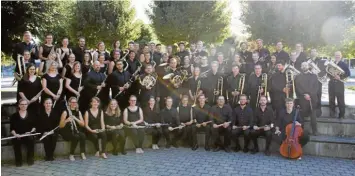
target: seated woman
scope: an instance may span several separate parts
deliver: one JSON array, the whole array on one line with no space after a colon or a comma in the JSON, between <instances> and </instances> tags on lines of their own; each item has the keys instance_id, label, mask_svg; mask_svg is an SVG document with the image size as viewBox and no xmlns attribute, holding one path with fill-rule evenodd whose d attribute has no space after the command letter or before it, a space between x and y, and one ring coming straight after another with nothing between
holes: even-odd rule
<instances>
[{"instance_id":1,"label":"seated woman","mask_svg":"<svg viewBox=\"0 0 355 176\"><path fill-rule=\"evenodd\" d=\"M157 105L154 97L150 97L148 104L149 105L144 108L143 109L143 114L145 118L145 123L148 124L156 124L156 126L149 128L146 129L146 133L152 135L152 149L157 150L155 149L159 149L158 144L160 138L163 134L161 126L162 120L159 115L159 105Z\"/></svg>"},{"instance_id":2,"label":"seated woman","mask_svg":"<svg viewBox=\"0 0 355 176\"><path fill-rule=\"evenodd\" d=\"M36 131L34 120L34 117L30 114L28 113L27 109L28 105L28 101L24 100L25 99L20 99L18 102L19 107L19 111L13 114L10 119L10 130L12 135L17 137L12 140L15 157L15 162L17 167L23 166L22 165L22 158L21 145L25 145L27 150L27 164L29 165L33 165L34 161L34 140L33 136L21 137L21 139L19 135L28 133L32 133Z\"/></svg>"},{"instance_id":3,"label":"seated woman","mask_svg":"<svg viewBox=\"0 0 355 176\"><path fill-rule=\"evenodd\" d=\"M78 105L77 98L75 97L70 97L68 101L69 105L66 110L62 112L60 121L59 125L60 129L60 133L64 140L69 141L70 141L70 151L69 158L71 161L75 161L74 154L78 142L80 142L80 148L81 158L86 161L85 150L85 141L86 137L84 133L83 132L83 128L85 125L81 112L78 109Z\"/></svg>"},{"instance_id":4,"label":"seated woman","mask_svg":"<svg viewBox=\"0 0 355 176\"><path fill-rule=\"evenodd\" d=\"M129 106L124 110L123 114L123 118L125 125L131 126L128 128L126 128L126 132L132 139L136 148L136 153L145 153L142 149L142 147L144 139L144 129L140 128L136 125L143 125L144 120L143 119L143 113L141 108L137 106L136 107L137 97L133 95L131 95L129 99Z\"/></svg>"},{"instance_id":5,"label":"seated woman","mask_svg":"<svg viewBox=\"0 0 355 176\"><path fill-rule=\"evenodd\" d=\"M105 131L104 115L103 111L99 108L100 103L100 99L94 96L91 100L91 104L90 102L91 108L87 111L85 113L84 118L85 122L85 126L87 130L87 136L89 140L93 142L94 145L97 152L96 152L95 156L99 157L101 152L101 154L102 158L107 159L107 157L105 153L106 151L106 141L107 139ZM99 139L101 139L101 151L99 151Z\"/></svg>"},{"instance_id":6,"label":"seated woman","mask_svg":"<svg viewBox=\"0 0 355 176\"><path fill-rule=\"evenodd\" d=\"M106 127L109 131L106 132L108 140L109 139L111 139L113 147L112 155L117 155L118 153L117 144L119 140L120 153L124 155L127 154L125 150L125 146L126 136L123 129L123 123L121 115L121 111L116 100L112 98L112 101L111 99L104 115L104 119Z\"/></svg>"}]
</instances>

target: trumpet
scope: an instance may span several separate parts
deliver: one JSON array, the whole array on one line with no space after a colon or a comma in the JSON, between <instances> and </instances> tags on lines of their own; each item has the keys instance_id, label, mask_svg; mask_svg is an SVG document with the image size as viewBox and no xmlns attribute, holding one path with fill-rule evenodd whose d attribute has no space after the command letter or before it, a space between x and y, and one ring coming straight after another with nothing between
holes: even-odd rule
<instances>
[{"instance_id":1,"label":"trumpet","mask_svg":"<svg viewBox=\"0 0 355 176\"><path fill-rule=\"evenodd\" d=\"M245 78L246 74L240 74L240 77L238 85L238 89L236 89L234 90L239 92L239 93L238 97L237 95L233 97L233 104L235 104L238 100L240 95L243 94L244 87L245 83Z\"/></svg>"},{"instance_id":2,"label":"trumpet","mask_svg":"<svg viewBox=\"0 0 355 176\"><path fill-rule=\"evenodd\" d=\"M293 96L293 99L297 99L297 97L295 91L295 87L294 80L295 76L293 71L289 70L286 70L286 87L287 89L285 93L286 93L286 97L289 98L289 92L290 94L289 90L292 85Z\"/></svg>"},{"instance_id":3,"label":"trumpet","mask_svg":"<svg viewBox=\"0 0 355 176\"><path fill-rule=\"evenodd\" d=\"M264 90L263 93L263 95L267 97L268 94L267 89L267 81L268 77L266 73L264 73L260 76L262 77L262 82L260 86L259 87L257 96L256 107L260 106L259 105L259 100L262 93L261 92L262 88Z\"/></svg>"},{"instance_id":4,"label":"trumpet","mask_svg":"<svg viewBox=\"0 0 355 176\"><path fill-rule=\"evenodd\" d=\"M197 95L198 96L201 84L201 83L200 79L197 84L197 86L194 99L194 104L191 106L194 107L196 106Z\"/></svg>"},{"instance_id":5,"label":"trumpet","mask_svg":"<svg viewBox=\"0 0 355 176\"><path fill-rule=\"evenodd\" d=\"M223 95L223 77L219 77L221 78L218 78L217 82L217 86L213 91L214 96L213 97L213 102L215 102L216 96L220 96Z\"/></svg>"}]
</instances>

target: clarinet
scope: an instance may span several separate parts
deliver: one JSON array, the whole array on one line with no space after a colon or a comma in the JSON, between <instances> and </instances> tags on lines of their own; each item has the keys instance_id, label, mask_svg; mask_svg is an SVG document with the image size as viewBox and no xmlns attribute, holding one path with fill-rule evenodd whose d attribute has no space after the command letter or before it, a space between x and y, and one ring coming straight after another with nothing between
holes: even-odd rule
<instances>
[{"instance_id":1,"label":"clarinet","mask_svg":"<svg viewBox=\"0 0 355 176\"><path fill-rule=\"evenodd\" d=\"M78 133L79 133L76 123L74 119L72 119L70 120L71 126L70 127L73 134L75 133L73 132ZM72 112L68 105L67 106L67 101L65 100L66 107L68 112L69 117L73 116L72 113Z\"/></svg>"},{"instance_id":2,"label":"clarinet","mask_svg":"<svg viewBox=\"0 0 355 176\"><path fill-rule=\"evenodd\" d=\"M125 83L123 87L127 86L132 83L133 83L141 68L141 67L140 65L134 73L133 73L131 77L127 83ZM114 97L114 99L122 93L125 91L119 91Z\"/></svg>"}]
</instances>

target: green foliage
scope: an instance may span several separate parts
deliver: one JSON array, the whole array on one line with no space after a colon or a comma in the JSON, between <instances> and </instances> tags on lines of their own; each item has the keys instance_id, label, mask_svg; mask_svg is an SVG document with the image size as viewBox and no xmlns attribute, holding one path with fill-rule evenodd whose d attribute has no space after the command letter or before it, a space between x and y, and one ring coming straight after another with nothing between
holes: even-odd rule
<instances>
[{"instance_id":1,"label":"green foliage","mask_svg":"<svg viewBox=\"0 0 355 176\"><path fill-rule=\"evenodd\" d=\"M88 46L92 47L96 46L99 41L104 41L107 47L112 47L112 43L116 40L120 40L122 45L127 45L127 42L138 37L139 29L139 24L134 22L135 11L130 5L130 1L77 1L74 6L74 14L72 23L71 36L76 37L84 36L87 42L86 42Z\"/></svg>"},{"instance_id":2,"label":"green foliage","mask_svg":"<svg viewBox=\"0 0 355 176\"><path fill-rule=\"evenodd\" d=\"M351 2L336 1L330 2L323 2L307 1L303 2L287 1L248 1L243 3L243 10L242 21L249 26L248 29L252 35L252 39L261 38L263 39L265 44L273 44L280 40L291 45L293 45L298 42L302 42L308 47L313 47L322 46L327 43L322 35L322 29L324 31L324 23L332 17L339 16L349 17L352 15L351 10ZM338 27L337 24L333 24L330 29L325 29L330 35L334 34L334 27ZM338 37L338 41L342 41L342 38Z\"/></svg>"},{"instance_id":3,"label":"green foliage","mask_svg":"<svg viewBox=\"0 0 355 176\"><path fill-rule=\"evenodd\" d=\"M155 1L152 5L152 12L147 12L152 22L152 26L155 30L158 38L163 44L170 44L182 41L196 42L197 40L201 40L207 43L220 43L229 36L229 28L231 17L231 12L226 10L227 4L225 1L186 1Z\"/></svg>"},{"instance_id":4,"label":"green foliage","mask_svg":"<svg viewBox=\"0 0 355 176\"><path fill-rule=\"evenodd\" d=\"M152 28L147 24L143 24L141 21L140 28L140 34L138 38L134 40L139 43L148 43L152 41L155 41L156 39L155 35L154 37L154 32Z\"/></svg>"}]
</instances>

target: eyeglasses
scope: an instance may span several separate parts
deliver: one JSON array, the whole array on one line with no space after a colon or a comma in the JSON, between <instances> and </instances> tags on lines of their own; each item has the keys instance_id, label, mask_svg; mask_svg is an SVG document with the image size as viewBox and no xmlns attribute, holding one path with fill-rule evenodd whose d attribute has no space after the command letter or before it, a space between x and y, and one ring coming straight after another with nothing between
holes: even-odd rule
<instances>
[{"instance_id":1,"label":"eyeglasses","mask_svg":"<svg viewBox=\"0 0 355 176\"><path fill-rule=\"evenodd\" d=\"M75 104L78 102L69 102Z\"/></svg>"},{"instance_id":2,"label":"eyeglasses","mask_svg":"<svg viewBox=\"0 0 355 176\"><path fill-rule=\"evenodd\" d=\"M134 102L138 100L129 100Z\"/></svg>"},{"instance_id":3,"label":"eyeglasses","mask_svg":"<svg viewBox=\"0 0 355 176\"><path fill-rule=\"evenodd\" d=\"M27 106L29 104L19 104L22 106Z\"/></svg>"}]
</instances>

